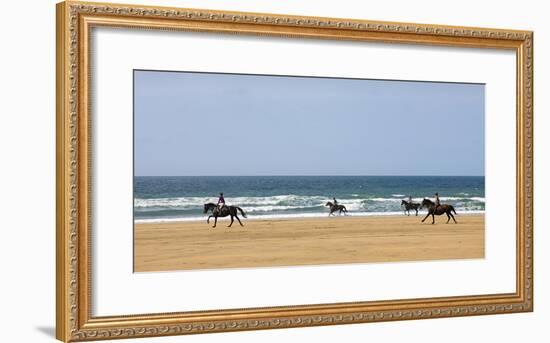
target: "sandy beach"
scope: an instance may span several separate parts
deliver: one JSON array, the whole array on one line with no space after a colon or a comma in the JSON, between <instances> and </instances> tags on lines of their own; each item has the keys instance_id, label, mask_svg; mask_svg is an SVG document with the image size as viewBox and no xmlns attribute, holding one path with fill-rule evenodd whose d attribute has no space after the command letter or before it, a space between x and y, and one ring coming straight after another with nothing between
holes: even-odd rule
<instances>
[{"instance_id":1,"label":"sandy beach","mask_svg":"<svg viewBox=\"0 0 550 343\"><path fill-rule=\"evenodd\" d=\"M273 220L244 220L244 227L240 227L236 221L232 228L227 228L228 219L219 220L217 228L213 228L204 221L198 222L150 223L135 225L135 246L134 271L139 272L204 269L262 267L379 262L484 258L484 215L458 215L457 217L458 224L445 224L446 216L436 217L436 225L430 225L430 218L421 224L422 216L387 216L343 217Z\"/></svg>"}]
</instances>

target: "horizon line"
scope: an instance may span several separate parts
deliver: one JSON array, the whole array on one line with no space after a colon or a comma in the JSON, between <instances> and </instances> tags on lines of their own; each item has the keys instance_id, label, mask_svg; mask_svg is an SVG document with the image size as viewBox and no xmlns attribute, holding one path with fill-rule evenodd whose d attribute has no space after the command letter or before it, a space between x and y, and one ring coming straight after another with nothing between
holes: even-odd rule
<instances>
[{"instance_id":1,"label":"horizon line","mask_svg":"<svg viewBox=\"0 0 550 343\"><path fill-rule=\"evenodd\" d=\"M187 74L210 74L217 75L248 76L259 76L285 78L301 78L324 79L349 80L366 81L402 82L419 83L431 83L446 84L473 85L486 86L486 82L451 81L425 80L392 79L388 78L361 78L345 76L330 76L308 75L273 74L252 73L222 72L209 72L205 71L183 70L156 69L134 68L132 73L141 72L164 73Z\"/></svg>"},{"instance_id":2,"label":"horizon line","mask_svg":"<svg viewBox=\"0 0 550 343\"><path fill-rule=\"evenodd\" d=\"M134 175L134 177L298 177L317 177L321 176L332 177L362 176L387 177L485 177L485 175L442 175L428 174L416 175L394 174L390 175L368 174L303 174L267 174L263 175Z\"/></svg>"}]
</instances>

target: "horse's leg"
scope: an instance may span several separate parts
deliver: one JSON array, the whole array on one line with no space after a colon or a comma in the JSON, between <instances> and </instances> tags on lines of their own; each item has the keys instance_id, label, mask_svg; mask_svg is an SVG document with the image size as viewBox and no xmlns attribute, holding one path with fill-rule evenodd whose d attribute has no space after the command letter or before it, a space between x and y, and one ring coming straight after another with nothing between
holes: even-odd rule
<instances>
[{"instance_id":1,"label":"horse's leg","mask_svg":"<svg viewBox=\"0 0 550 343\"><path fill-rule=\"evenodd\" d=\"M453 214L451 213L449 213L455 224L457 223L457 222Z\"/></svg>"},{"instance_id":2,"label":"horse's leg","mask_svg":"<svg viewBox=\"0 0 550 343\"><path fill-rule=\"evenodd\" d=\"M235 217L238 221L241 226L244 226L237 215L235 215Z\"/></svg>"},{"instance_id":3,"label":"horse's leg","mask_svg":"<svg viewBox=\"0 0 550 343\"><path fill-rule=\"evenodd\" d=\"M430 212L429 210L427 214L422 221L423 222L429 217L431 213Z\"/></svg>"},{"instance_id":4,"label":"horse's leg","mask_svg":"<svg viewBox=\"0 0 550 343\"><path fill-rule=\"evenodd\" d=\"M230 227L231 227L234 221L233 215L230 215L231 219L231 221L229 225L227 226Z\"/></svg>"},{"instance_id":5,"label":"horse's leg","mask_svg":"<svg viewBox=\"0 0 550 343\"><path fill-rule=\"evenodd\" d=\"M214 219L215 217L215 222L213 228L215 228L217 224L217 218L219 217L215 216Z\"/></svg>"},{"instance_id":6,"label":"horse's leg","mask_svg":"<svg viewBox=\"0 0 550 343\"><path fill-rule=\"evenodd\" d=\"M435 215L432 211L432 224L435 224Z\"/></svg>"},{"instance_id":7,"label":"horse's leg","mask_svg":"<svg viewBox=\"0 0 550 343\"><path fill-rule=\"evenodd\" d=\"M447 211L446 214L448 218L447 222L445 223L448 224L451 218L450 217L449 213Z\"/></svg>"},{"instance_id":8,"label":"horse's leg","mask_svg":"<svg viewBox=\"0 0 550 343\"><path fill-rule=\"evenodd\" d=\"M211 214L207 219L207 224L209 224L209 220L212 216Z\"/></svg>"}]
</instances>

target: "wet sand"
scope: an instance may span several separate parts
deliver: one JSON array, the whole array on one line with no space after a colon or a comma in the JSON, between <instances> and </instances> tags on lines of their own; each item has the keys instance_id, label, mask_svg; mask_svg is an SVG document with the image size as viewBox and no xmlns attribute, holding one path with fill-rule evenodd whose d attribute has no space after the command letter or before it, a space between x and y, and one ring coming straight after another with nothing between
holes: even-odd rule
<instances>
[{"instance_id":1,"label":"wet sand","mask_svg":"<svg viewBox=\"0 0 550 343\"><path fill-rule=\"evenodd\" d=\"M343 217L272 220L243 220L244 227L240 227L236 220L231 228L227 228L229 220L225 218L218 221L218 226L213 228L204 221L198 222L148 223L135 225L134 271L139 272L202 269L235 268L335 264L404 261L484 258L484 215L464 215L459 213L456 217L459 224L446 223L446 216L436 217L436 224L431 226L431 217L421 224L422 216L399 216Z\"/></svg>"}]
</instances>

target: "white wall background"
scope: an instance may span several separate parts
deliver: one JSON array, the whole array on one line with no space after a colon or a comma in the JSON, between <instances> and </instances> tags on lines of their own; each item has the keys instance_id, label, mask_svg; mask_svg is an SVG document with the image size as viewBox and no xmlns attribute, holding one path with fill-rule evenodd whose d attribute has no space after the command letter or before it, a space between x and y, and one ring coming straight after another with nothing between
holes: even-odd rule
<instances>
[{"instance_id":1,"label":"white wall background","mask_svg":"<svg viewBox=\"0 0 550 343\"><path fill-rule=\"evenodd\" d=\"M0 334L1 342L54 342L55 310L55 73L55 1L29 0L24 2L3 3L0 36L1 47L0 58L0 266L3 273L0 279L0 318L3 330ZM550 215L544 209L550 202L543 192L550 189L549 178L542 175L550 175L550 117L546 115L550 110L550 99L542 95L550 93L550 25L547 19L545 2L532 0L518 1L464 1L458 2L397 0L386 2L371 2L346 0L240 1L209 0L135 1L127 0L128 3L143 3L173 6L350 18L504 28L530 29L535 31L535 263L535 313L526 314L472 317L461 318L262 331L150 339L143 339L139 342L203 342L236 341L242 342L319 341L361 342L368 340L436 342L443 339L447 342L512 341L546 341L550 335L545 329L550 319L550 268L546 265L550 259L549 245Z\"/></svg>"}]
</instances>

